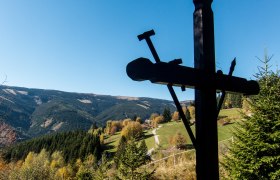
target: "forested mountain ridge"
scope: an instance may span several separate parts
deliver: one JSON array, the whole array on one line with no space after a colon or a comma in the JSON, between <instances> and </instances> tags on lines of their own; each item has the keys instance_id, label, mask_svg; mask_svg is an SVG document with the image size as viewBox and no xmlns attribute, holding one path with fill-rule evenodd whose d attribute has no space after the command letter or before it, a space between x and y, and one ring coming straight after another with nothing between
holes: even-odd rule
<instances>
[{"instance_id":1,"label":"forested mountain ridge","mask_svg":"<svg viewBox=\"0 0 280 180\"><path fill-rule=\"evenodd\" d=\"M102 126L109 120L116 120L123 119L127 117L139 116L143 119L149 118L150 114L155 112L162 113L165 107L169 107L173 112L175 108L172 101L157 99L119 96L101 95L85 93L73 93L54 90L32 89L20 87L0 86L0 107L1 123L4 123L10 126L22 137L33 137L49 133L79 129L87 130L93 124L97 124L98 126Z\"/></svg>"}]
</instances>

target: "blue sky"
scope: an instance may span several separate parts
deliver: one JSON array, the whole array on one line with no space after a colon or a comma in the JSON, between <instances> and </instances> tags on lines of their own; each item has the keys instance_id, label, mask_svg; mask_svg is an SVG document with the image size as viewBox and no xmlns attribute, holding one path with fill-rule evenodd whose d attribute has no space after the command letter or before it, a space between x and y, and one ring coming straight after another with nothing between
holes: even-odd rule
<instances>
[{"instance_id":1,"label":"blue sky","mask_svg":"<svg viewBox=\"0 0 280 180\"><path fill-rule=\"evenodd\" d=\"M172 1L156 0L85 0L81 1L73 0L18 0L8 1L0 0L0 80L7 76L6 85L19 86L33 88L54 89L63 91L115 95L150 97L166 99L171 99L166 87L148 82L135 82L127 77L125 69L129 62L139 57L145 57L153 59L145 42L138 42L137 35L151 29L155 30L156 34L152 39L162 61L168 61L178 58L183 58L184 65L193 67L193 16L194 6L191 0L176 0ZM280 0L214 0L212 7L214 12L215 30L216 67L227 74L232 58L237 57L237 65L233 75L253 79L253 75L257 72L257 66L261 65L256 56L263 58L265 49L274 56L271 63L276 66L279 62L280 56L280 21L279 14ZM192 89L182 93L179 88L175 88L180 100L193 99Z\"/></svg>"}]
</instances>

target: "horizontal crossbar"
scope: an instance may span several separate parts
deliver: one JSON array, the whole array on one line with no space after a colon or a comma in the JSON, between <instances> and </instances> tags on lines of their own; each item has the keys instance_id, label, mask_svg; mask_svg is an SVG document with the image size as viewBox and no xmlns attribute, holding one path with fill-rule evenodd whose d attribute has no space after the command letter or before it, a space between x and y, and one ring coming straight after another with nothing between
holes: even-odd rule
<instances>
[{"instance_id":1,"label":"horizontal crossbar","mask_svg":"<svg viewBox=\"0 0 280 180\"><path fill-rule=\"evenodd\" d=\"M204 89L214 88L218 90L223 90L229 92L240 93L246 95L255 95L259 93L259 86L257 82L252 80L249 81L243 78L225 75L221 73L210 74L194 68L183 66L173 63L160 62L158 63L152 63L149 59L145 58L139 58L127 64L127 73L130 78L134 80L139 81L149 80L154 83L183 87L181 86L185 86L189 88Z\"/></svg>"}]
</instances>

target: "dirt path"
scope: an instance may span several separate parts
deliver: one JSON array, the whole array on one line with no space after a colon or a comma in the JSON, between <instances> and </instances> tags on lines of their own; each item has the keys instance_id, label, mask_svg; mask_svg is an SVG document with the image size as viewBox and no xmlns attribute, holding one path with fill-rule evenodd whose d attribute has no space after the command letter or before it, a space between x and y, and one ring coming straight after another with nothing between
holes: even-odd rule
<instances>
[{"instance_id":1,"label":"dirt path","mask_svg":"<svg viewBox=\"0 0 280 180\"><path fill-rule=\"evenodd\" d=\"M156 135L156 131L158 128L155 129L151 132L155 135L154 136L156 146L160 145L159 144L159 139L157 133Z\"/></svg>"},{"instance_id":2,"label":"dirt path","mask_svg":"<svg viewBox=\"0 0 280 180\"><path fill-rule=\"evenodd\" d=\"M156 131L161 127L163 126L159 126L159 127L154 129L152 132L153 136L154 134L155 143L155 147L149 150L148 152L149 156L155 149L155 148L159 146L159 137L158 139L159 135L156 134Z\"/></svg>"}]
</instances>

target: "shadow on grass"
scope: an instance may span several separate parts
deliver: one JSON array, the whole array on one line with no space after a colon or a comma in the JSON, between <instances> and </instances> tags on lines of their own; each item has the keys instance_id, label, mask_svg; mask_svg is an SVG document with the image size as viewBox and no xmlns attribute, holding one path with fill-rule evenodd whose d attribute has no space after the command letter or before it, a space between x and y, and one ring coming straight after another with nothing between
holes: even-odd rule
<instances>
[{"instance_id":1,"label":"shadow on grass","mask_svg":"<svg viewBox=\"0 0 280 180\"><path fill-rule=\"evenodd\" d=\"M182 145L179 149L184 150L190 150L195 149L193 145L194 144L184 144L186 145Z\"/></svg>"},{"instance_id":2,"label":"shadow on grass","mask_svg":"<svg viewBox=\"0 0 280 180\"><path fill-rule=\"evenodd\" d=\"M109 152L110 150L110 152L114 150L115 148L114 144L113 146L114 142L118 141L116 140L111 140L113 141L105 142L102 146L103 150Z\"/></svg>"},{"instance_id":3,"label":"shadow on grass","mask_svg":"<svg viewBox=\"0 0 280 180\"><path fill-rule=\"evenodd\" d=\"M144 134L144 137L142 138L146 139L155 135L151 134Z\"/></svg>"},{"instance_id":4,"label":"shadow on grass","mask_svg":"<svg viewBox=\"0 0 280 180\"><path fill-rule=\"evenodd\" d=\"M185 144L185 148L189 150L194 149L194 148L193 144L187 144L186 146Z\"/></svg>"},{"instance_id":5,"label":"shadow on grass","mask_svg":"<svg viewBox=\"0 0 280 180\"><path fill-rule=\"evenodd\" d=\"M116 147L113 145L109 145L108 143L106 144L105 144L102 146L103 150L107 151L110 150L114 149Z\"/></svg>"}]
</instances>

